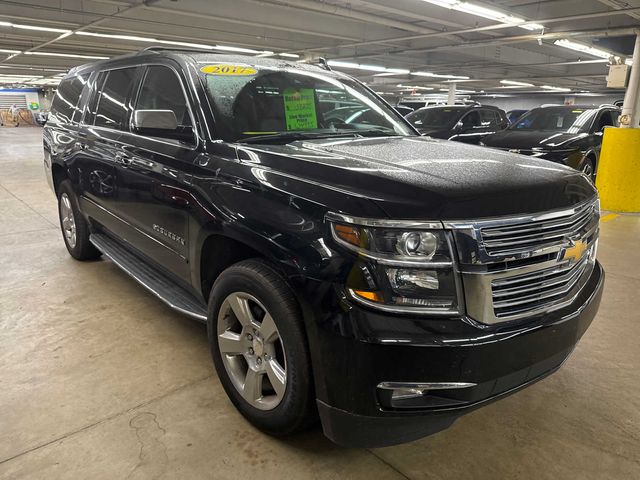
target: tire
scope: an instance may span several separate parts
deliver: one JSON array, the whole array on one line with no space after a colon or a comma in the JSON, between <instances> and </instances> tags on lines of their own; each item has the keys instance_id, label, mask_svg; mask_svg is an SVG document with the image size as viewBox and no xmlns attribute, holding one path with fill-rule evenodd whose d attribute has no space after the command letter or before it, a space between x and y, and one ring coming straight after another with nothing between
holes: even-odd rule
<instances>
[{"instance_id":1,"label":"tire","mask_svg":"<svg viewBox=\"0 0 640 480\"><path fill-rule=\"evenodd\" d=\"M257 259L243 260L223 271L214 284L209 297L207 330L213 362L221 382L230 400L245 418L257 428L271 435L284 436L299 432L309 427L315 419L313 384L308 349L300 309L290 288L280 274L267 262Z\"/></svg>"},{"instance_id":2,"label":"tire","mask_svg":"<svg viewBox=\"0 0 640 480\"><path fill-rule=\"evenodd\" d=\"M75 193L69 180L63 180L58 187L58 208L60 224L64 242L69 254L74 258L81 261L97 259L101 254L89 241L90 232L88 223L80 211Z\"/></svg>"},{"instance_id":3,"label":"tire","mask_svg":"<svg viewBox=\"0 0 640 480\"><path fill-rule=\"evenodd\" d=\"M590 157L585 157L578 167L581 172L588 176L591 181L594 182L596 173L595 166L595 160Z\"/></svg>"}]
</instances>

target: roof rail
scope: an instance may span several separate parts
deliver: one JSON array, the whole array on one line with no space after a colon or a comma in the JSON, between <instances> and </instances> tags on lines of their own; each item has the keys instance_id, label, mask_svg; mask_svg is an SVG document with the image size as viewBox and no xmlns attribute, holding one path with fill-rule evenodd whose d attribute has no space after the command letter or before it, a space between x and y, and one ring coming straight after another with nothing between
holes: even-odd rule
<instances>
[{"instance_id":1,"label":"roof rail","mask_svg":"<svg viewBox=\"0 0 640 480\"><path fill-rule=\"evenodd\" d=\"M139 55L149 52L168 51L187 52L195 52L199 53L211 51L210 49L189 48L185 47L158 46L149 46L138 51L136 54Z\"/></svg>"}]
</instances>

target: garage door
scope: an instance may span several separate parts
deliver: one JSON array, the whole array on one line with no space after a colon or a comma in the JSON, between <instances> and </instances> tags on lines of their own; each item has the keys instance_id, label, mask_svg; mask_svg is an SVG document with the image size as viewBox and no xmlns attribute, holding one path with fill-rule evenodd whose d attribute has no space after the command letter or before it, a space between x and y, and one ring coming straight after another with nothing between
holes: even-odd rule
<instances>
[{"instance_id":1,"label":"garage door","mask_svg":"<svg viewBox=\"0 0 640 480\"><path fill-rule=\"evenodd\" d=\"M0 109L6 109L10 108L14 103L20 108L27 108L26 98L24 94L4 94L0 96Z\"/></svg>"}]
</instances>

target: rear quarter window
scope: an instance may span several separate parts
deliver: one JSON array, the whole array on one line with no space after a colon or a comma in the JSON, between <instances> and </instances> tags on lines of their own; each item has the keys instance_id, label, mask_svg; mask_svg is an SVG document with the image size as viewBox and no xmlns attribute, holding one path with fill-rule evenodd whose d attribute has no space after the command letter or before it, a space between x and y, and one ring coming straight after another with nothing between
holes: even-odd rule
<instances>
[{"instance_id":1,"label":"rear quarter window","mask_svg":"<svg viewBox=\"0 0 640 480\"><path fill-rule=\"evenodd\" d=\"M81 112L79 106L82 92L89 78L89 73L85 74L63 79L60 83L57 89L51 105L51 119L59 123L72 123L76 124L80 121Z\"/></svg>"}]
</instances>

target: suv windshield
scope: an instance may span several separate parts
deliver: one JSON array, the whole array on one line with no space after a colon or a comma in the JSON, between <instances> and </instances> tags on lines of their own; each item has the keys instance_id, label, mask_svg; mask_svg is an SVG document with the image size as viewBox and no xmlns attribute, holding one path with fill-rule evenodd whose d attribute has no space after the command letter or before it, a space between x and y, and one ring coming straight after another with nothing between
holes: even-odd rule
<instances>
[{"instance_id":1,"label":"suv windshield","mask_svg":"<svg viewBox=\"0 0 640 480\"><path fill-rule=\"evenodd\" d=\"M560 106L558 107L543 107L534 109L522 117L513 125L509 128L512 130L540 130L573 133L580 133L588 128L591 124L593 119L599 110L595 108L568 107Z\"/></svg>"},{"instance_id":2,"label":"suv windshield","mask_svg":"<svg viewBox=\"0 0 640 480\"><path fill-rule=\"evenodd\" d=\"M280 67L247 65L205 64L201 63L200 69L213 108L219 135L227 142L288 142L299 139L350 136L366 136L415 135L413 131L394 110L387 106L356 81L309 69L290 67Z\"/></svg>"},{"instance_id":3,"label":"suv windshield","mask_svg":"<svg viewBox=\"0 0 640 480\"><path fill-rule=\"evenodd\" d=\"M464 110L463 108L445 107L433 107L431 108L427 108L416 111L406 116L406 119L411 123L418 128L432 128L430 127L448 128L452 127L459 119Z\"/></svg>"}]
</instances>

